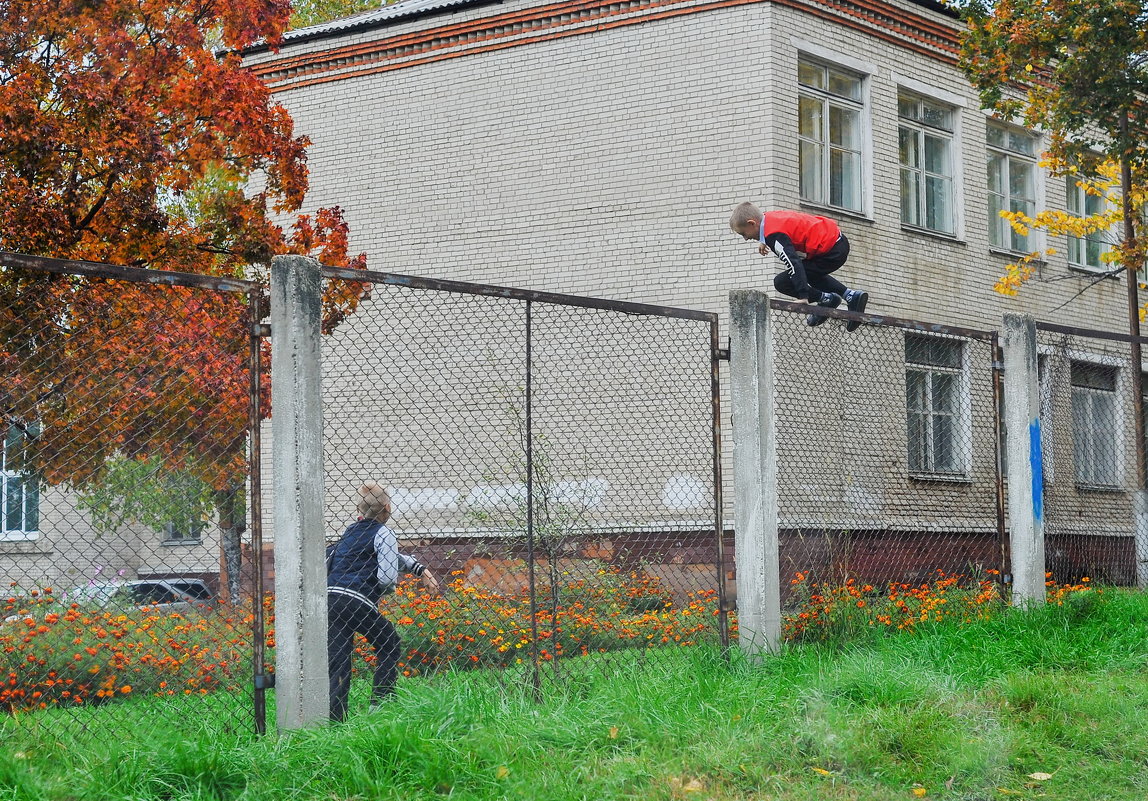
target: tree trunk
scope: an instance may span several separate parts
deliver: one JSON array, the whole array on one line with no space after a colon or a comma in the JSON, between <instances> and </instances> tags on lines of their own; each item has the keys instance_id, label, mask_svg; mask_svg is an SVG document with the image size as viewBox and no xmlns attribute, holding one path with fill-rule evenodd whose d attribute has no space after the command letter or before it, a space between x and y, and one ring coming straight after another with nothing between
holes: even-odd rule
<instances>
[{"instance_id":1,"label":"tree trunk","mask_svg":"<svg viewBox=\"0 0 1148 801\"><path fill-rule=\"evenodd\" d=\"M242 536L246 529L246 525L242 491L242 483L214 493L220 528L220 597L234 605L240 604L241 598Z\"/></svg>"}]
</instances>

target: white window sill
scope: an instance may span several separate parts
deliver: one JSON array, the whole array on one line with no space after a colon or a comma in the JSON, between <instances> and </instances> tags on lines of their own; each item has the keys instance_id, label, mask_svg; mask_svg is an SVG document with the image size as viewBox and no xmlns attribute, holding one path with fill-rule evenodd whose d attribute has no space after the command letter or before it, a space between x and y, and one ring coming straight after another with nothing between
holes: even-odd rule
<instances>
[{"instance_id":1,"label":"white window sill","mask_svg":"<svg viewBox=\"0 0 1148 801\"><path fill-rule=\"evenodd\" d=\"M1082 492L1092 492L1112 494L1121 494L1125 492L1126 488L1121 486L1075 483L1076 490Z\"/></svg>"},{"instance_id":2,"label":"white window sill","mask_svg":"<svg viewBox=\"0 0 1148 801\"><path fill-rule=\"evenodd\" d=\"M35 541L39 539L39 532L8 531L0 533L0 542L24 542Z\"/></svg>"},{"instance_id":3,"label":"white window sill","mask_svg":"<svg viewBox=\"0 0 1148 801\"><path fill-rule=\"evenodd\" d=\"M993 255L1017 261L1031 255L1033 251L1013 251L990 246L989 253ZM1042 267L1048 263L1038 257L1029 263L1035 266Z\"/></svg>"},{"instance_id":4,"label":"white window sill","mask_svg":"<svg viewBox=\"0 0 1148 801\"><path fill-rule=\"evenodd\" d=\"M930 229L913 226L902 223L901 227L902 231L906 233L920 235L963 246L967 246L967 242L961 239L954 233L947 233Z\"/></svg>"},{"instance_id":5,"label":"white window sill","mask_svg":"<svg viewBox=\"0 0 1148 801\"><path fill-rule=\"evenodd\" d=\"M863 212L820 204L808 201L801 200L800 205L802 209L810 210L824 214L840 215L851 219L873 224L875 221L873 217Z\"/></svg>"},{"instance_id":6,"label":"white window sill","mask_svg":"<svg viewBox=\"0 0 1148 801\"><path fill-rule=\"evenodd\" d=\"M1078 264L1068 263L1069 270L1082 276L1118 279L1122 269L1118 272L1114 273L1111 267L1102 266L1096 267Z\"/></svg>"},{"instance_id":7,"label":"white window sill","mask_svg":"<svg viewBox=\"0 0 1148 801\"><path fill-rule=\"evenodd\" d=\"M915 481L933 483L973 484L973 479L966 474L956 473L934 473L910 472L909 475L910 480Z\"/></svg>"}]
</instances>

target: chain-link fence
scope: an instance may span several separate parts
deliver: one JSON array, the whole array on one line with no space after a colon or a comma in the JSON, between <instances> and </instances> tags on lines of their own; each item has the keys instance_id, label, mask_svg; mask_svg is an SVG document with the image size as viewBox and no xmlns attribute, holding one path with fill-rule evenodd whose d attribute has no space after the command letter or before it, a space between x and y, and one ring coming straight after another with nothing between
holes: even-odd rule
<instances>
[{"instance_id":1,"label":"chain-link fence","mask_svg":"<svg viewBox=\"0 0 1148 801\"><path fill-rule=\"evenodd\" d=\"M994 378L995 335L985 332L886 318L847 332L845 320L827 319L814 327L807 324L808 305L772 300L777 431L780 565L787 609L803 604L822 613L846 595L861 606L888 590L896 608L898 597L912 589L960 586L979 593L999 580L1004 549L1003 502L998 478ZM806 620L789 622L789 633L800 633ZM897 623L896 613L882 624Z\"/></svg>"},{"instance_id":2,"label":"chain-link fence","mask_svg":"<svg viewBox=\"0 0 1148 801\"><path fill-rule=\"evenodd\" d=\"M1084 581L1131 586L1136 584L1135 527L1133 501L1138 479L1136 459L1143 456L1143 442L1137 447L1131 384L1130 337L1117 334L1104 335L1038 322L1038 370L1040 390L1043 461L1046 566L1055 581L1076 583Z\"/></svg>"},{"instance_id":3,"label":"chain-link fence","mask_svg":"<svg viewBox=\"0 0 1148 801\"><path fill-rule=\"evenodd\" d=\"M377 672L376 692L385 694L395 672L415 677L444 669L492 669L507 681L536 683L582 670L610 673L639 659L657 659L657 648L720 642L719 585L721 546L714 527L720 496L716 435L715 314L375 274L369 300L322 344L326 524L331 556L332 662L335 675L345 675L347 652L362 651ZM397 545L401 572L427 567L440 586L414 575L401 575L392 594L390 567L375 572L374 554L382 549L390 566ZM383 664L362 639L348 640L353 630L374 635ZM384 625L374 614L374 602L381 596ZM360 489L370 480L386 490Z\"/></svg>"},{"instance_id":4,"label":"chain-link fence","mask_svg":"<svg viewBox=\"0 0 1148 801\"><path fill-rule=\"evenodd\" d=\"M252 552L248 448L258 349L251 336L253 285L245 282L0 253L0 514L0 576L0 711L54 731L86 729L105 737L138 730L142 726L178 728L204 719L224 730L254 727L253 662L262 607L253 601L259 551Z\"/></svg>"}]
</instances>

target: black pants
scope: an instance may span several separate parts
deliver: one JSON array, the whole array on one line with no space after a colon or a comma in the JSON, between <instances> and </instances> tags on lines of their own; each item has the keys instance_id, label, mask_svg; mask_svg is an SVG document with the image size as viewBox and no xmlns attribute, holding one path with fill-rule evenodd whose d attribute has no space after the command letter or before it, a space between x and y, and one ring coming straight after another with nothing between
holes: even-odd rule
<instances>
[{"instance_id":1,"label":"black pants","mask_svg":"<svg viewBox=\"0 0 1148 801\"><path fill-rule=\"evenodd\" d=\"M830 292L842 295L847 291L847 287L830 274L845 263L849 253L849 242L843 233L832 249L826 253L816 257L802 260L809 288L808 292L804 294L798 292L793 282L793 276L786 272L781 272L775 276L774 285L778 291L791 297L801 298L813 303L820 300L822 292Z\"/></svg>"},{"instance_id":2,"label":"black pants","mask_svg":"<svg viewBox=\"0 0 1148 801\"><path fill-rule=\"evenodd\" d=\"M397 676L397 666L400 650L400 639L392 623L366 602L352 596L328 592L328 647L330 690L330 718L334 721L344 720L347 714L351 674L353 639L356 632L364 635L373 648L377 662L373 678L372 701L383 699L393 691Z\"/></svg>"}]
</instances>

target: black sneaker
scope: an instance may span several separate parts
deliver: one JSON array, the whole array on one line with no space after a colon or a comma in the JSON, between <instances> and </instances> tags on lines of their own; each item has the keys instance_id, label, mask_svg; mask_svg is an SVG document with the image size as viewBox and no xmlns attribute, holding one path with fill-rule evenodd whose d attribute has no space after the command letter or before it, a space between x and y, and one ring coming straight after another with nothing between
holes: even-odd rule
<instances>
[{"instance_id":1,"label":"black sneaker","mask_svg":"<svg viewBox=\"0 0 1148 801\"><path fill-rule=\"evenodd\" d=\"M842 295L834 293L828 293L828 299L820 301L815 305L827 308L837 308L843 301ZM808 314L806 320L806 325L813 327L820 325L826 321L828 317L820 315Z\"/></svg>"},{"instance_id":2,"label":"black sneaker","mask_svg":"<svg viewBox=\"0 0 1148 801\"><path fill-rule=\"evenodd\" d=\"M854 291L847 303L848 310L854 312L863 313L867 305L868 295L866 291ZM852 332L861 325L860 321L849 320L846 324L846 332Z\"/></svg>"}]
</instances>

